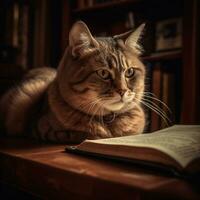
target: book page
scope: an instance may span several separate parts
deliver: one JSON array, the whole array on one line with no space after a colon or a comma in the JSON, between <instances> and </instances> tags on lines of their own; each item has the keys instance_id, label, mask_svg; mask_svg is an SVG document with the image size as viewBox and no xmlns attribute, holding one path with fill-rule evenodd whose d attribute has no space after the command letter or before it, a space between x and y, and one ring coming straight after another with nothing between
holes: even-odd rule
<instances>
[{"instance_id":1,"label":"book page","mask_svg":"<svg viewBox=\"0 0 200 200\"><path fill-rule=\"evenodd\" d=\"M175 126L151 133L131 136L127 136L114 138L94 140L92 141L86 141L88 142L102 144L118 145L125 146L144 147L156 149L163 152L167 154L179 162L182 167L186 167L193 159L200 157L200 126L196 125L197 126L189 125L175 125Z\"/></svg>"}]
</instances>

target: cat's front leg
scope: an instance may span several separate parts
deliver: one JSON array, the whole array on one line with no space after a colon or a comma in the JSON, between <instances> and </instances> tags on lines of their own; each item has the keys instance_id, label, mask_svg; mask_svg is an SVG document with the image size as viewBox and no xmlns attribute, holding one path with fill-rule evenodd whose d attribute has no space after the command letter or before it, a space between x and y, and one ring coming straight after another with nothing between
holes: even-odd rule
<instances>
[{"instance_id":1,"label":"cat's front leg","mask_svg":"<svg viewBox=\"0 0 200 200\"><path fill-rule=\"evenodd\" d=\"M89 128L88 134L89 133L87 137L89 138L87 139L95 139L108 138L112 137L112 135L110 131L107 126L98 122L95 122L91 124L88 124Z\"/></svg>"},{"instance_id":2,"label":"cat's front leg","mask_svg":"<svg viewBox=\"0 0 200 200\"><path fill-rule=\"evenodd\" d=\"M71 126L67 127L67 128L62 125L55 117L51 112L47 112L47 113L40 116L37 121L33 122L31 127L32 133L32 137L39 140L51 142L55 143L74 144L78 144L85 140L86 139L88 134L86 131L79 129L79 127L77 125L75 129Z\"/></svg>"},{"instance_id":3,"label":"cat's front leg","mask_svg":"<svg viewBox=\"0 0 200 200\"><path fill-rule=\"evenodd\" d=\"M45 141L56 142L54 143L76 144L80 143L86 139L94 139L107 138L112 136L109 130L104 126L98 122L96 121L90 123L87 117L82 117L81 120L74 119L72 120L66 120L66 123L62 124L59 122L51 112L49 112L39 117L37 121L33 124L32 125L31 130L32 128L32 136L37 139Z\"/></svg>"},{"instance_id":4,"label":"cat's front leg","mask_svg":"<svg viewBox=\"0 0 200 200\"><path fill-rule=\"evenodd\" d=\"M109 128L112 133L113 137L129 135L138 134L142 133L144 129L145 123L145 118L144 111L138 106L131 110L116 117L112 124L110 124Z\"/></svg>"}]
</instances>

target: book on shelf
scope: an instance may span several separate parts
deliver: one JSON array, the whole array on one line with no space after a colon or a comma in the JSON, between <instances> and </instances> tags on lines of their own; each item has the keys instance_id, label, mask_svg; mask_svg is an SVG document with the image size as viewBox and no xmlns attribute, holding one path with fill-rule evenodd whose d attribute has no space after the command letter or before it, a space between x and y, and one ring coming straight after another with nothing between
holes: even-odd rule
<instances>
[{"instance_id":1,"label":"book on shelf","mask_svg":"<svg viewBox=\"0 0 200 200\"><path fill-rule=\"evenodd\" d=\"M87 7L87 1L85 0L77 0L77 8L80 9Z\"/></svg>"},{"instance_id":2,"label":"book on shelf","mask_svg":"<svg viewBox=\"0 0 200 200\"><path fill-rule=\"evenodd\" d=\"M152 82L151 91L155 96L155 98L160 99L162 98L162 82L163 78L162 67L160 62L157 62L153 65L152 70ZM154 112L152 109L150 118L151 120L151 125L150 129L151 131L155 131L159 129L160 129L161 118L160 117L160 111L159 111L161 106L159 102L153 99L152 99L151 103L147 103L151 107L158 107L154 109ZM153 106L156 105L158 106Z\"/></svg>"},{"instance_id":3,"label":"book on shelf","mask_svg":"<svg viewBox=\"0 0 200 200\"><path fill-rule=\"evenodd\" d=\"M174 125L174 126L151 133L145 134L127 136L112 138L92 140L86 140L79 145L71 146L70 145L66 147L66 151L76 153L88 155L121 161L129 162L142 165L146 167L163 170L163 172L166 172L183 177L193 177L200 174L200 125Z\"/></svg>"},{"instance_id":4,"label":"book on shelf","mask_svg":"<svg viewBox=\"0 0 200 200\"><path fill-rule=\"evenodd\" d=\"M4 44L3 53L5 54L4 58L0 58L1 62L5 60L5 63L16 64L16 66L21 66L25 69L27 68L28 64L28 53L30 45L29 36L29 27L31 26L29 18L30 3L26 2L11 1L10 3L5 5L4 4L6 3L1 4L4 5L5 7L5 15L3 16L5 25L3 28L3 31L4 39L2 43Z\"/></svg>"},{"instance_id":5,"label":"book on shelf","mask_svg":"<svg viewBox=\"0 0 200 200\"><path fill-rule=\"evenodd\" d=\"M161 121L161 128L166 128L164 127L168 126L168 123L173 122L174 119L171 117L175 114L176 110L175 100L176 100L175 80L175 73L173 73L173 71L169 69L167 69L167 67L172 69L174 67L172 66L166 66L166 67L163 71L163 79L162 94L162 98L161 98L163 103L161 107L163 114L166 119ZM167 122L168 121L170 122Z\"/></svg>"},{"instance_id":6,"label":"book on shelf","mask_svg":"<svg viewBox=\"0 0 200 200\"><path fill-rule=\"evenodd\" d=\"M153 63L146 61L144 61L145 69L146 69L145 86L143 98L143 102L142 100L141 104L145 113L146 123L145 129L144 132L150 132L151 128L151 109L147 106L145 104L146 100L148 101L152 99L152 96L154 99L152 92L152 71Z\"/></svg>"},{"instance_id":7,"label":"book on shelf","mask_svg":"<svg viewBox=\"0 0 200 200\"><path fill-rule=\"evenodd\" d=\"M134 12L133 11L129 11L126 16L125 26L127 29L131 29L135 28L135 19Z\"/></svg>"},{"instance_id":8,"label":"book on shelf","mask_svg":"<svg viewBox=\"0 0 200 200\"><path fill-rule=\"evenodd\" d=\"M27 69L28 65L28 56L29 42L29 29L28 31L29 25L29 10L30 8L28 4L24 4L20 6L19 13L19 32L18 30L19 38L19 49L18 64L22 66L25 69Z\"/></svg>"},{"instance_id":9,"label":"book on shelf","mask_svg":"<svg viewBox=\"0 0 200 200\"><path fill-rule=\"evenodd\" d=\"M151 131L155 131L166 127L170 125L175 123L179 123L179 117L177 117L181 114L179 113L181 100L180 97L180 71L179 73L180 66L180 62L176 60L171 60L167 61L160 61L152 62L151 73L151 93L153 93L151 98L151 102L148 100L151 107L154 107L154 112L153 109L150 113L150 123L151 121L150 129Z\"/></svg>"},{"instance_id":10,"label":"book on shelf","mask_svg":"<svg viewBox=\"0 0 200 200\"><path fill-rule=\"evenodd\" d=\"M144 61L146 68L145 92L143 97L143 101L142 105L146 115L146 120L147 122L145 132L154 131L167 127L172 124L179 123L179 117L178 119L180 107L181 98L180 100L180 75L178 70L180 69L179 62L175 61L162 61L158 62L158 61L154 62ZM153 107L155 108L153 111Z\"/></svg>"},{"instance_id":11,"label":"book on shelf","mask_svg":"<svg viewBox=\"0 0 200 200\"><path fill-rule=\"evenodd\" d=\"M77 6L76 4L77 9L81 9L91 7L95 5L99 5L107 3L112 3L117 1L115 0L77 0Z\"/></svg>"}]
</instances>

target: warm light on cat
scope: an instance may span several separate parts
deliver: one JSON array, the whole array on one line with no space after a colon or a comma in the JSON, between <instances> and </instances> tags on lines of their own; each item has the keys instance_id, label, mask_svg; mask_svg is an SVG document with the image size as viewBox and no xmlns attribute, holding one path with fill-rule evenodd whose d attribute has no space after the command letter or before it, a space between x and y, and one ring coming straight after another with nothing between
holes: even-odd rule
<instances>
[{"instance_id":1,"label":"warm light on cat","mask_svg":"<svg viewBox=\"0 0 200 200\"><path fill-rule=\"evenodd\" d=\"M133 31L130 31L124 34L110 37L94 37L84 22L79 21L73 25L69 34L69 44L60 62L57 70L49 68L41 68L30 71L23 80L21 84L7 93L3 98L1 102L4 115L5 126L9 135L19 135L22 133L31 133L33 137L54 142L79 142L84 139L91 139L113 137L142 133L145 125L145 115L142 107L145 75L145 68L139 57L141 50L139 43L144 26L143 24ZM32 129L27 131L27 127ZM33 117L30 113L34 112Z\"/></svg>"}]
</instances>

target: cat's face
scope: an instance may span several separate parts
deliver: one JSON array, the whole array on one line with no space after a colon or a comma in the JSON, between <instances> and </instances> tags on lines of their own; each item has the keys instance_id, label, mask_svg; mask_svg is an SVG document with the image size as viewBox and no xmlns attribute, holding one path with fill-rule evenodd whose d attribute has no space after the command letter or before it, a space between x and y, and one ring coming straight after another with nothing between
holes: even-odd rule
<instances>
[{"instance_id":1,"label":"cat's face","mask_svg":"<svg viewBox=\"0 0 200 200\"><path fill-rule=\"evenodd\" d=\"M144 84L145 70L143 65L138 58L138 50L137 41L141 32L141 27L130 35L125 41L121 40L124 35L111 38L93 38L85 24L81 22L77 22L72 28L70 35L70 46L67 54L60 66L58 76L60 92L66 102L75 108L83 111L89 114L103 115L108 114L111 112L124 112L133 108L141 99L144 88Z\"/></svg>"}]
</instances>

